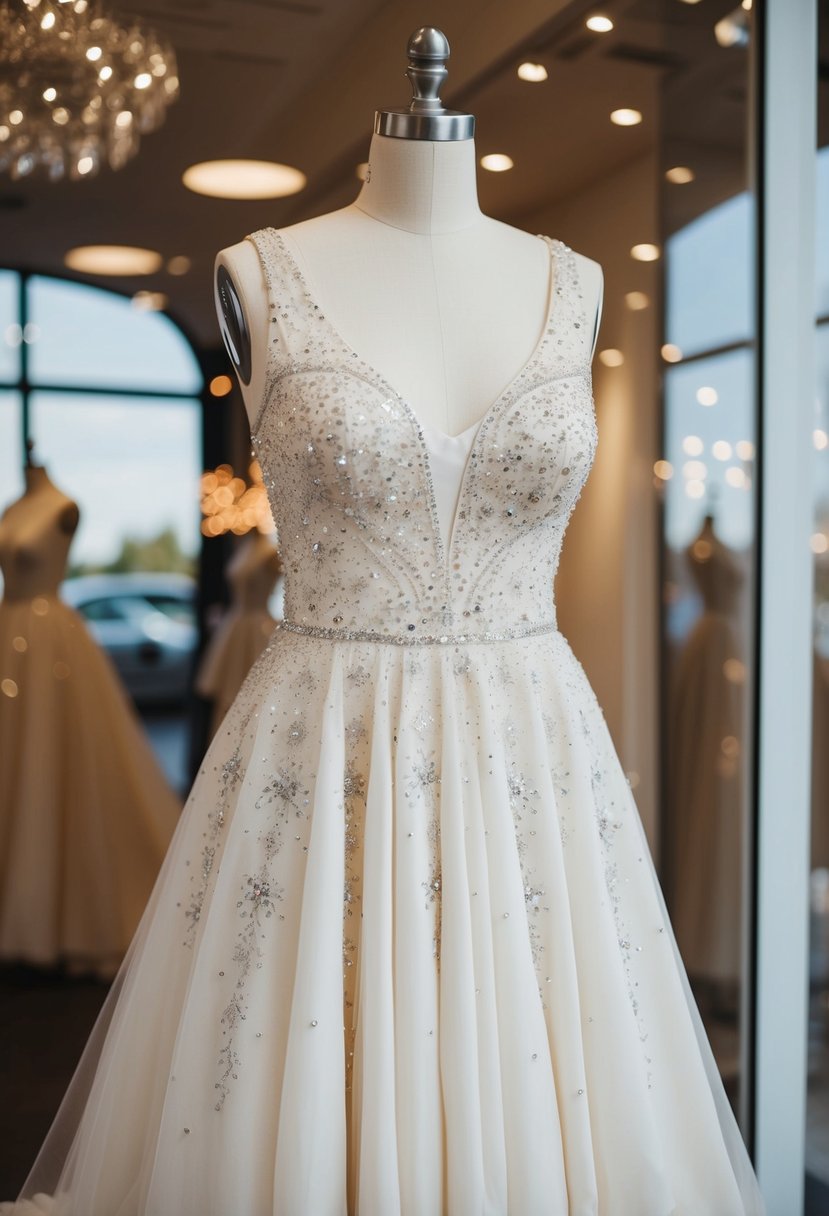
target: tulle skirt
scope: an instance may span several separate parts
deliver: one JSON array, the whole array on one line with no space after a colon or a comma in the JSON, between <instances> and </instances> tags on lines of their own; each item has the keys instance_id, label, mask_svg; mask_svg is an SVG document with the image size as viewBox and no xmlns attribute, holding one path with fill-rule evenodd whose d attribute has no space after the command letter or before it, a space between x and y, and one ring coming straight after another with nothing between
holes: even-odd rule
<instances>
[{"instance_id":1,"label":"tulle skirt","mask_svg":"<svg viewBox=\"0 0 829 1216\"><path fill-rule=\"evenodd\" d=\"M121 962L142 915L177 822L181 805L167 784L109 660L94 642L79 615L55 597L39 596L32 600L0 602L0 958L42 965L63 962L76 969L91 969L111 977Z\"/></svg>"},{"instance_id":2,"label":"tulle skirt","mask_svg":"<svg viewBox=\"0 0 829 1216\"><path fill-rule=\"evenodd\" d=\"M490 644L407 646L314 639L279 629L250 674L203 763L144 918L24 1195L45 1192L59 1216L512 1216L757 1216L763 1204L685 977L633 797L587 677L561 634Z\"/></svg>"}]
</instances>

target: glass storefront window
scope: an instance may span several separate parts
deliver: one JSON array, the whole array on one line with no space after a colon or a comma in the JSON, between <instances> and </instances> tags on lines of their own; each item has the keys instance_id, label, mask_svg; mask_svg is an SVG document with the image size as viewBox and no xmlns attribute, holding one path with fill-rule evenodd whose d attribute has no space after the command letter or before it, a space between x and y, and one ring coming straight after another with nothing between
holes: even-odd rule
<instances>
[{"instance_id":1,"label":"glass storefront window","mask_svg":"<svg viewBox=\"0 0 829 1216\"><path fill-rule=\"evenodd\" d=\"M20 433L21 429L21 398L19 392L0 389L0 513L23 492L23 483L20 455L21 451Z\"/></svg>"},{"instance_id":2,"label":"glass storefront window","mask_svg":"<svg viewBox=\"0 0 829 1216\"><path fill-rule=\"evenodd\" d=\"M17 379L20 373L20 346L22 339L22 331L18 320L19 300L19 276L13 272L0 270L0 384Z\"/></svg>"},{"instance_id":3,"label":"glass storefront window","mask_svg":"<svg viewBox=\"0 0 829 1216\"><path fill-rule=\"evenodd\" d=\"M753 204L749 194L741 193L706 212L671 236L666 251L667 261L665 336L686 357L707 349L747 339L753 328Z\"/></svg>"},{"instance_id":4,"label":"glass storefront window","mask_svg":"<svg viewBox=\"0 0 829 1216\"><path fill-rule=\"evenodd\" d=\"M122 561L130 545L153 543L158 546L157 568L188 569L199 548L200 403L194 400L37 392L31 395L32 432L37 438L37 459L46 465L54 481L80 505L81 517L71 553L71 572L86 571Z\"/></svg>"},{"instance_id":5,"label":"glass storefront window","mask_svg":"<svg viewBox=\"0 0 829 1216\"><path fill-rule=\"evenodd\" d=\"M175 324L163 314L137 311L127 299L112 292L67 281L23 275L27 322L23 345L15 346L17 364L7 363L10 378L18 387L2 391L2 353L0 364L0 509L23 493L23 398L35 464L44 464L57 485L79 503L82 518L71 549L70 574L104 568L192 571L199 546L199 477L201 470L201 372L193 350ZM0 271L0 322L21 335L21 275Z\"/></svg>"},{"instance_id":6,"label":"glass storefront window","mask_svg":"<svg viewBox=\"0 0 829 1216\"><path fill-rule=\"evenodd\" d=\"M744 36L725 45L714 37L710 12L699 7L685 32L667 21L669 49L678 52L683 36L696 51L691 69L665 76L659 166L663 260L661 352L662 428L656 483L661 490L662 574L661 717L662 761L661 863L664 887L680 950L730 1099L747 1133L751 1100L750 951L752 888L753 735L757 455L755 316L756 298L756 198L751 166L750 51L754 30L750 11L742 13Z\"/></svg>"},{"instance_id":7,"label":"glass storefront window","mask_svg":"<svg viewBox=\"0 0 829 1216\"><path fill-rule=\"evenodd\" d=\"M201 373L192 351L173 322L161 313L138 311L128 298L100 289L66 281L34 276L29 282L29 316L35 338L29 347L30 379L33 384L140 389L196 393L201 387Z\"/></svg>"}]
</instances>

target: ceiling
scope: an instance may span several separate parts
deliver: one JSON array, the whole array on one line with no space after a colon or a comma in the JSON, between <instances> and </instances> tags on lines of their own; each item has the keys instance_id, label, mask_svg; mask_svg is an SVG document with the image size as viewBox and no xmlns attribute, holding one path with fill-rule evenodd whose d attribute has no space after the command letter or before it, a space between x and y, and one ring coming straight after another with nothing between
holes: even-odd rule
<instances>
[{"instance_id":1,"label":"ceiling","mask_svg":"<svg viewBox=\"0 0 829 1216\"><path fill-rule=\"evenodd\" d=\"M264 224L282 226L350 203L359 189L355 165L366 159L375 109L408 104L405 43L411 31L437 17L452 46L444 104L475 113L477 152L508 151L516 167L506 174L478 174L482 210L512 224L640 155L658 139L678 155L687 147L716 171L683 192L679 213L665 216L669 228L745 184L745 52L719 49L711 32L716 19L734 8L733 0L611 0L600 8L617 23L610 35L587 32L583 21L596 5L537 0L443 0L436 15L414 0L133 0L127 10L169 37L177 52L182 93L161 130L144 138L139 155L123 169L88 180L51 184L37 176L17 183L0 177L0 264L62 274L65 251L78 244L136 244L192 259L192 272L180 278L164 273L138 279L90 279L121 290L156 289L168 294L171 313L202 346L218 344L211 283L214 253ZM286 200L224 201L194 195L181 184L181 172L195 161L253 156L299 166L309 179L305 191ZM550 78L542 85L526 84L514 72L525 56L546 63ZM620 106L642 108L646 118L640 127L619 128L608 122L609 111Z\"/></svg>"}]
</instances>

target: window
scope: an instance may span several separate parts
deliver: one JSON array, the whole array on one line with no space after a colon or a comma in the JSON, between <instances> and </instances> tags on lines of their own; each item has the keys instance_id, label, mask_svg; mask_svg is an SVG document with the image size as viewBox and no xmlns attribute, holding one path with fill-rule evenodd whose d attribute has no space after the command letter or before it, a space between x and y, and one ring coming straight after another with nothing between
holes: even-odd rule
<instances>
[{"instance_id":1,"label":"window","mask_svg":"<svg viewBox=\"0 0 829 1216\"><path fill-rule=\"evenodd\" d=\"M201 370L192 348L178 327L162 313L139 311L126 298L102 289L67 281L0 271L0 511L23 492L24 435L34 440L33 460L45 466L52 481L80 504L80 522L70 554L70 575L100 572L127 573L135 569L191 573L199 544L199 477L201 469Z\"/></svg>"}]
</instances>

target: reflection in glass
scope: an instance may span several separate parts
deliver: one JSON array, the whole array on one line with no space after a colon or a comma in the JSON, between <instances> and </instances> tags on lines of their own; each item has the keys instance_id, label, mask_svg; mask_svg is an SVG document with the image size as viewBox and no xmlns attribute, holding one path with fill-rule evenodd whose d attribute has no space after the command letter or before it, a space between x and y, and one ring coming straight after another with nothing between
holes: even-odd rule
<instances>
[{"instance_id":1,"label":"reflection in glass","mask_svg":"<svg viewBox=\"0 0 829 1216\"><path fill-rule=\"evenodd\" d=\"M663 462L656 470L663 492L663 666L664 811L662 855L666 895L681 951L726 1088L745 1130L749 1106L748 965L751 895L750 881L751 737L756 442L754 328L754 199L747 186L745 93L748 58L733 47L719 55L720 82L715 108L723 139L716 149L711 139L711 111L701 107L689 114L668 103L663 163L692 165L694 177L681 183L666 177L663 195L665 265L663 357ZM687 122L700 124L696 148Z\"/></svg>"},{"instance_id":2,"label":"reflection in glass","mask_svg":"<svg viewBox=\"0 0 829 1216\"><path fill-rule=\"evenodd\" d=\"M740 928L742 903L741 856L745 787L744 761L746 730L744 622L739 608L747 566L745 555L730 548L717 533L714 511L706 514L697 535L678 556L674 585L693 598L695 618L676 654L670 700L669 765L675 858L674 926L687 969L696 986L708 985L708 1004L729 1019L737 1013L741 964Z\"/></svg>"},{"instance_id":3,"label":"reflection in glass","mask_svg":"<svg viewBox=\"0 0 829 1216\"><path fill-rule=\"evenodd\" d=\"M732 1099L739 1089L740 1023L745 974L744 938L748 889L746 880L749 794L750 694L748 684L751 643L750 591L753 554L753 361L749 349L736 350L671 366L665 373L665 455L673 470L665 492L666 807L666 869L670 877L671 906L679 945L725 1079L732 1081Z\"/></svg>"}]
</instances>

